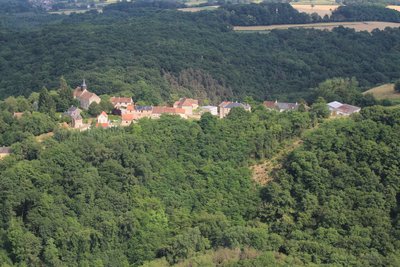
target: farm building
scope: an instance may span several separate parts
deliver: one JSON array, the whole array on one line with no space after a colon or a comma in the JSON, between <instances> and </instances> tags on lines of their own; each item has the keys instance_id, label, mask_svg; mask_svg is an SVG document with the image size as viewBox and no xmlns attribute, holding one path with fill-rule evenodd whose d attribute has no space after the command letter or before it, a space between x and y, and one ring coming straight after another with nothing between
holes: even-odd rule
<instances>
[{"instance_id":1,"label":"farm building","mask_svg":"<svg viewBox=\"0 0 400 267\"><path fill-rule=\"evenodd\" d=\"M344 104L337 101L334 101L327 104L332 116L350 116L351 114L360 112L361 108L359 107L347 104Z\"/></svg>"}]
</instances>

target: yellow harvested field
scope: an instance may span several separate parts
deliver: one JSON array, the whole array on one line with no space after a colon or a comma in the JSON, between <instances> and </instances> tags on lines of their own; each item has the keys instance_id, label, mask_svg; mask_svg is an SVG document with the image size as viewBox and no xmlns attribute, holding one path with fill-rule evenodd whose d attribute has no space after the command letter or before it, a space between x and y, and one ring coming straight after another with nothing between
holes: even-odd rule
<instances>
[{"instance_id":1,"label":"yellow harvested field","mask_svg":"<svg viewBox=\"0 0 400 267\"><path fill-rule=\"evenodd\" d=\"M304 24L290 24L280 25L258 26L235 26L234 29L236 31L268 31L278 29L283 29L281 30L292 28L310 28L322 30L331 30L336 27L341 26L354 29L357 31L367 31L371 32L372 30L377 29L383 30L387 27L395 28L400 27L400 23L382 22L377 22L371 21L373 22L340 22L326 23Z\"/></svg>"},{"instance_id":2,"label":"yellow harvested field","mask_svg":"<svg viewBox=\"0 0 400 267\"><path fill-rule=\"evenodd\" d=\"M400 99L400 93L395 92L394 89L394 84L384 84L384 85L376 87L364 92L363 94L367 94L369 93L373 94L374 97L379 100L386 99Z\"/></svg>"},{"instance_id":3,"label":"yellow harvested field","mask_svg":"<svg viewBox=\"0 0 400 267\"><path fill-rule=\"evenodd\" d=\"M213 10L218 8L219 7L217 4L216 6L212 6L198 7L194 7L182 8L178 9L179 11L188 12L197 12L205 10Z\"/></svg>"},{"instance_id":4,"label":"yellow harvested field","mask_svg":"<svg viewBox=\"0 0 400 267\"><path fill-rule=\"evenodd\" d=\"M399 11L400 11L400 6L390 5L386 7L392 9Z\"/></svg>"},{"instance_id":5,"label":"yellow harvested field","mask_svg":"<svg viewBox=\"0 0 400 267\"><path fill-rule=\"evenodd\" d=\"M340 6L338 5L314 5L296 4L292 4L292 7L299 11L300 12L304 12L309 14L316 13L320 16L322 17L326 15L330 16L334 10L335 10Z\"/></svg>"}]
</instances>

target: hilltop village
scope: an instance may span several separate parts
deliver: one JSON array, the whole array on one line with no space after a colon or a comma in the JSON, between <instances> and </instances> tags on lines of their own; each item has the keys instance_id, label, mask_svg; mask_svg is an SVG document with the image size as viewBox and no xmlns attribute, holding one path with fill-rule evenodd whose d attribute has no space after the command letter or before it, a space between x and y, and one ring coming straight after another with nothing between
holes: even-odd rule
<instances>
[{"instance_id":1,"label":"hilltop village","mask_svg":"<svg viewBox=\"0 0 400 267\"><path fill-rule=\"evenodd\" d=\"M199 100L190 98L181 98L175 102L172 106L145 106L135 104L131 97L112 96L109 100L113 108L110 115L103 111L98 115L95 122L88 123L84 123L81 114L82 109L87 111L92 103L100 104L101 98L94 93L89 91L84 79L83 83L73 91L73 98L78 101L79 107L73 106L68 109L63 115L71 119L70 127L76 129L83 130L87 130L93 125L96 127L106 128L120 126L127 126L143 118L158 119L162 114L175 115L185 119L200 119L201 115L207 112L222 119L228 115L233 108L241 108L250 112L251 108L250 104L230 101L223 101L217 106L208 105L202 106L199 104ZM298 110L300 106L304 105L303 110L310 109L305 104L281 102L275 101L263 101L264 108L281 112ZM329 111L335 116L348 116L361 110L361 108L335 101L328 104ZM114 119L109 118L113 116Z\"/></svg>"},{"instance_id":2,"label":"hilltop village","mask_svg":"<svg viewBox=\"0 0 400 267\"><path fill-rule=\"evenodd\" d=\"M31 96L29 100L23 97L5 99L3 104L13 118L12 118L8 127L18 134L11 135L3 134L2 147L0 147L0 159L12 153L10 145L27 137L26 132L31 133L39 139L49 137L54 133L54 129L60 128L80 131L84 131L94 128L101 128L126 127L144 118L153 119L158 119L163 115L174 115L184 119L199 120L204 113L208 113L221 119L225 118L234 108L240 108L248 112L253 111L250 103L242 103L235 101L223 101L217 105L201 105L201 100L184 97L177 100L170 105L154 106L135 103L131 97L119 96L99 96L89 90L85 80L73 90L64 84L63 89L49 92L44 88L36 98ZM349 116L354 113L360 112L361 108L336 101L330 102L315 103L309 107L304 103L276 101L263 101L262 106L268 110L273 110L280 112L300 111L313 113L318 112L324 117L330 116L335 117Z\"/></svg>"}]
</instances>

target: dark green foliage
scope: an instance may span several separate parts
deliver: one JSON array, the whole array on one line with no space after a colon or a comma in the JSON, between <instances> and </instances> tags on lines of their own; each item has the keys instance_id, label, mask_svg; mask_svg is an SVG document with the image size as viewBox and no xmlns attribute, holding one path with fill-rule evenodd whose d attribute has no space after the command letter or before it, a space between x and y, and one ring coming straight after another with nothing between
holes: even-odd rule
<instances>
[{"instance_id":1,"label":"dark green foliage","mask_svg":"<svg viewBox=\"0 0 400 267\"><path fill-rule=\"evenodd\" d=\"M221 7L224 12L221 15L225 21L232 25L239 26L267 25L280 24L300 24L314 22L311 16L305 13L300 13L289 4L275 3L270 4L262 3L260 4L253 4L231 5L225 5ZM317 21L322 20L318 16Z\"/></svg>"},{"instance_id":2,"label":"dark green foliage","mask_svg":"<svg viewBox=\"0 0 400 267\"><path fill-rule=\"evenodd\" d=\"M333 21L381 21L396 22L400 22L400 12L389 8L385 8L385 6L369 5L348 5L346 6L341 6L332 12L331 19Z\"/></svg>"},{"instance_id":3,"label":"dark green foliage","mask_svg":"<svg viewBox=\"0 0 400 267\"><path fill-rule=\"evenodd\" d=\"M88 113L89 115L94 117L100 115L100 114L102 111L100 104L99 104L95 102L91 103L88 109Z\"/></svg>"},{"instance_id":4,"label":"dark green foliage","mask_svg":"<svg viewBox=\"0 0 400 267\"><path fill-rule=\"evenodd\" d=\"M325 123L321 128L311 132L305 139L302 147L291 154L282 173L278 175L277 179L265 188L263 195L265 206L263 210L264 221L270 223L272 230L285 236L287 241L281 250L292 255L319 264L325 263L345 265L354 265L361 264L366 266L394 264L399 250L398 235L399 207L398 198L400 191L399 183L400 173L399 127L400 109L385 109L380 107L362 109L360 116L354 120L336 120Z\"/></svg>"},{"instance_id":5,"label":"dark green foliage","mask_svg":"<svg viewBox=\"0 0 400 267\"><path fill-rule=\"evenodd\" d=\"M398 80L395 82L394 89L395 91L400 93L400 80Z\"/></svg>"},{"instance_id":6,"label":"dark green foliage","mask_svg":"<svg viewBox=\"0 0 400 267\"><path fill-rule=\"evenodd\" d=\"M273 98L310 99L312 95L309 88L315 88L317 84L333 77L356 77L361 88L398 79L400 52L396 44L400 42L400 30L375 31L371 34L355 32L349 29L340 28L330 32L302 30L274 31L268 34L243 34L231 32L231 26L224 22L219 12L204 12L189 14L172 10L152 11L144 9L128 12L106 11L102 14L89 13L69 16L60 23L42 26L38 29L15 32L7 28L0 31L0 84L0 96L17 95L28 95L33 91L37 91L44 86L57 89L59 76L64 75L72 87L80 83L82 76L90 80L89 89L99 94L107 93L111 95L120 92L133 96L134 100L155 104L170 100L172 94L180 96L190 95L201 98L211 99L215 102L234 97L252 96L258 100Z\"/></svg>"},{"instance_id":7,"label":"dark green foliage","mask_svg":"<svg viewBox=\"0 0 400 267\"><path fill-rule=\"evenodd\" d=\"M74 101L71 88L68 85L64 77L62 76L60 79L60 83L59 88L57 102L56 100L57 111L58 111L62 112L67 110L68 108L74 104Z\"/></svg>"},{"instance_id":8,"label":"dark green foliage","mask_svg":"<svg viewBox=\"0 0 400 267\"><path fill-rule=\"evenodd\" d=\"M312 117L320 119L321 118L328 118L330 114L329 108L328 108L326 100L322 97L319 97L316 101L316 102L312 104L310 111L310 113Z\"/></svg>"},{"instance_id":9,"label":"dark green foliage","mask_svg":"<svg viewBox=\"0 0 400 267\"><path fill-rule=\"evenodd\" d=\"M38 110L41 112L45 113L49 113L55 110L55 102L53 98L45 87L44 86L40 92L38 102Z\"/></svg>"},{"instance_id":10,"label":"dark green foliage","mask_svg":"<svg viewBox=\"0 0 400 267\"><path fill-rule=\"evenodd\" d=\"M143 120L127 129L93 130L85 133L57 132L55 138L44 144L45 149L36 150L35 146L27 147L27 143L15 145L17 161L9 159L0 166L0 191L2 198L1 227L4 231L0 245L13 263L30 265L60 263L75 265L98 261L107 266L112 264L119 266L129 263L135 266L161 256L174 263L210 248L252 246L261 250L277 250L282 241L277 235L269 235L266 225L256 221L256 216L260 201L257 187L251 182L248 167L249 161L271 155L278 149L281 141L297 136L311 124L308 114L295 112L286 113L268 112L258 107L253 114L236 108L225 120L219 120L206 113L199 122L183 120L176 117L164 116L159 120Z\"/></svg>"}]
</instances>

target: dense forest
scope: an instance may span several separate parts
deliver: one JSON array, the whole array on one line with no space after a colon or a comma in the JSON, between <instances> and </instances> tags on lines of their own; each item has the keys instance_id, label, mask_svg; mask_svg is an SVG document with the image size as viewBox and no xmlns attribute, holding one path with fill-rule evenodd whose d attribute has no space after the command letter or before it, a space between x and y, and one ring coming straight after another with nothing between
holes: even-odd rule
<instances>
[{"instance_id":1,"label":"dense forest","mask_svg":"<svg viewBox=\"0 0 400 267\"><path fill-rule=\"evenodd\" d=\"M228 267L273 266L400 266L400 107L392 106L392 101L382 100L360 93L368 86L398 80L400 75L400 29L375 30L369 34L340 27L332 31L300 30L272 31L266 34L233 32L233 25L246 25L369 19L397 21L398 13L379 7L341 7L329 18L303 14L284 4L238 5L227 4L215 11L185 13L177 11L180 3L151 1L110 5L101 13L95 11L67 16L46 14L23 1L0 0L10 4L0 6L0 78L0 105L0 146L11 146L12 154L0 160L0 266L136 266L151 267L184 266L224 266ZM206 113L198 120L184 120L177 116L162 115L158 120L143 119L125 128L92 129L83 133L62 128L67 119L60 114L77 102L72 96L72 90L83 78L87 79L89 90L101 95L101 102L82 112L83 119L113 109L108 97L115 94L132 97L139 104L170 104L181 96L199 98L202 104L241 99L252 105L251 113L236 107L223 120ZM347 118L330 118L326 102L338 101L363 107L360 113ZM266 109L260 102L266 98L301 100L298 111L281 112ZM270 166L266 183L258 184L251 170L263 164Z\"/></svg>"},{"instance_id":2,"label":"dense forest","mask_svg":"<svg viewBox=\"0 0 400 267\"><path fill-rule=\"evenodd\" d=\"M234 110L222 121L206 113L199 121L189 121L165 115L159 120L144 120L126 129L94 130L82 134L59 129L53 138L40 143L32 141L13 144L14 154L0 162L1 227L0 236L0 261L7 264L25 264L29 266L74 266L78 265L101 266L166 266L184 261L193 266L217 265L244 266L265 266L269 264L327 264L362 266L397 266L399 262L399 184L400 170L399 129L400 108L375 107L364 109L360 115L350 119L341 119L325 122L315 129L306 130L318 124L312 112L293 112L283 113L267 111L260 105L250 113L240 109ZM292 152L274 177L274 181L262 188L251 182L248 166L259 160L271 157L295 139L303 135L303 144Z\"/></svg>"},{"instance_id":3,"label":"dense forest","mask_svg":"<svg viewBox=\"0 0 400 267\"><path fill-rule=\"evenodd\" d=\"M110 5L102 14L91 12L67 16L53 16L36 22L35 27L25 27L30 20L3 17L4 24L0 29L0 96L19 95L27 96L33 91L38 91L44 86L53 90L63 74L70 84L76 85L85 77L91 90L99 94L120 94L133 96L135 101L139 100L154 104L169 101L172 95L199 97L215 103L223 99L239 99L249 95L258 100L274 98L297 100L301 98L310 99L311 93L310 88L327 79L337 77L356 77L362 88L398 79L400 71L399 29L357 33L350 29L338 28L332 31L301 30L273 31L268 34L245 34L232 31L232 26L220 12L202 12L190 14L168 9L136 7L126 11L119 5Z\"/></svg>"}]
</instances>

